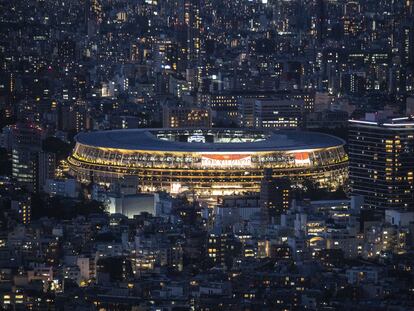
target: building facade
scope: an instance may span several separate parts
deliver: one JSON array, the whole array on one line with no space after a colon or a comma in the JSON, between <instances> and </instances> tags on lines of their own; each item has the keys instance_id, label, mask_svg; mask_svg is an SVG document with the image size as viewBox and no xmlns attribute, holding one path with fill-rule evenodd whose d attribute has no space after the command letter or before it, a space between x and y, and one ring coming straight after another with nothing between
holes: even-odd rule
<instances>
[{"instance_id":1,"label":"building facade","mask_svg":"<svg viewBox=\"0 0 414 311\"><path fill-rule=\"evenodd\" d=\"M368 208L391 209L414 209L414 182L413 178L414 170L414 121L408 118L400 118L385 121L367 120L349 120L349 153L350 163L349 170L351 194L356 195L363 195L365 198L365 206Z\"/></svg>"},{"instance_id":2,"label":"building facade","mask_svg":"<svg viewBox=\"0 0 414 311\"><path fill-rule=\"evenodd\" d=\"M212 126L211 114L211 110L209 109L193 107L175 107L163 106L163 127L168 128L208 128Z\"/></svg>"}]
</instances>

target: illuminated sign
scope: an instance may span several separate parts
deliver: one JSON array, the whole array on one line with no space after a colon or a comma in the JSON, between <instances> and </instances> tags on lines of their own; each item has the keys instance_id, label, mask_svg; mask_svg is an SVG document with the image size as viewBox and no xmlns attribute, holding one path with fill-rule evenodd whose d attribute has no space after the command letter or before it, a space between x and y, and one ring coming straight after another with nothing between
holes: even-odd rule
<instances>
[{"instance_id":1,"label":"illuminated sign","mask_svg":"<svg viewBox=\"0 0 414 311\"><path fill-rule=\"evenodd\" d=\"M308 165L312 164L310 162L309 153L307 152L300 152L295 154L295 164L298 165Z\"/></svg>"},{"instance_id":2,"label":"illuminated sign","mask_svg":"<svg viewBox=\"0 0 414 311\"><path fill-rule=\"evenodd\" d=\"M174 194L176 194L180 193L181 187L181 183L175 182L176 183L171 183L171 187L170 192Z\"/></svg>"},{"instance_id":3,"label":"illuminated sign","mask_svg":"<svg viewBox=\"0 0 414 311\"><path fill-rule=\"evenodd\" d=\"M244 167L251 166L251 156L243 154L202 154L202 166L207 167Z\"/></svg>"},{"instance_id":4,"label":"illuminated sign","mask_svg":"<svg viewBox=\"0 0 414 311\"><path fill-rule=\"evenodd\" d=\"M199 143L205 143L206 141L205 142L205 137L200 135L192 135L194 136L189 136L188 138L188 142L190 143L194 142Z\"/></svg>"}]
</instances>

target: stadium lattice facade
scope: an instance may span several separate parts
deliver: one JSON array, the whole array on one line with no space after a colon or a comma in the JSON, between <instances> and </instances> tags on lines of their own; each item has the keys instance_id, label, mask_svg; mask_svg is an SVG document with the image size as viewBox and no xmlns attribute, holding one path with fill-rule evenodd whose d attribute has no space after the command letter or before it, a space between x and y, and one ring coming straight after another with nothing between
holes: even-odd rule
<instances>
[{"instance_id":1,"label":"stadium lattice facade","mask_svg":"<svg viewBox=\"0 0 414 311\"><path fill-rule=\"evenodd\" d=\"M175 194L188 192L198 196L211 197L248 192L256 192L260 190L260 183L265 169L272 169L274 177L288 177L293 182L298 184L306 178L324 188L335 189L342 185L347 177L348 157L344 150L344 141L336 137L320 133L282 130L212 129L136 129L130 130L98 131L78 134L73 154L69 158L70 172L81 181L108 184L115 183L129 176L135 177L140 192L153 192L162 190Z\"/></svg>"}]
</instances>

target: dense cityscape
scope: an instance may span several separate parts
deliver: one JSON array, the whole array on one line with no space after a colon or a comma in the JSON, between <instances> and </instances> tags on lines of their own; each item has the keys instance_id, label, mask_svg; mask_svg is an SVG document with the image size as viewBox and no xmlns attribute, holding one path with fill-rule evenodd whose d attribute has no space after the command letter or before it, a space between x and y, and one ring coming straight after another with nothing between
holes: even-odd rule
<instances>
[{"instance_id":1,"label":"dense cityscape","mask_svg":"<svg viewBox=\"0 0 414 311\"><path fill-rule=\"evenodd\" d=\"M340 310L397 311L414 310L414 0L0 0L0 310L131 310L138 311L225 310Z\"/></svg>"}]
</instances>

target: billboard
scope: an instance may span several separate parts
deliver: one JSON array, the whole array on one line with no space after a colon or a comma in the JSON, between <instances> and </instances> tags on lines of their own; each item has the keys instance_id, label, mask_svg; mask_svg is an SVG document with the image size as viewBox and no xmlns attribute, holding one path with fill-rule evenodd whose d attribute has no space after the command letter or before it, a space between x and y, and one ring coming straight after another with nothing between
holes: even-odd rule
<instances>
[{"instance_id":1,"label":"billboard","mask_svg":"<svg viewBox=\"0 0 414 311\"><path fill-rule=\"evenodd\" d=\"M309 154L308 152L299 152L295 154L295 164L301 166L307 166L311 164Z\"/></svg>"}]
</instances>

